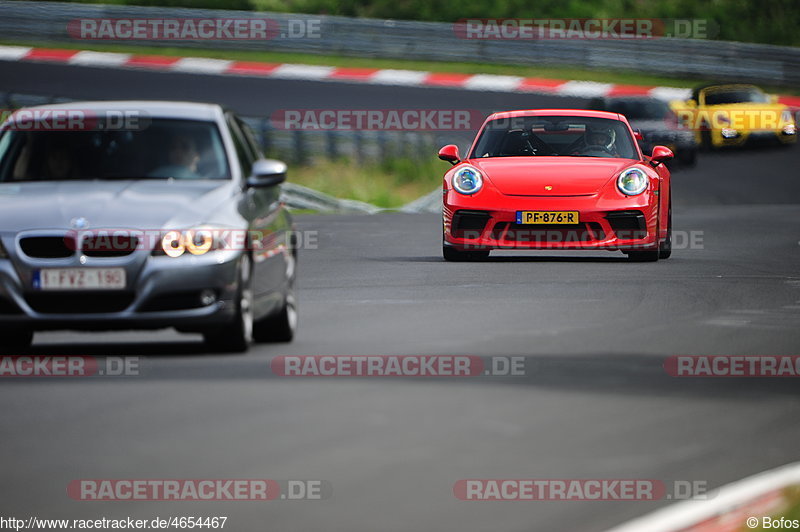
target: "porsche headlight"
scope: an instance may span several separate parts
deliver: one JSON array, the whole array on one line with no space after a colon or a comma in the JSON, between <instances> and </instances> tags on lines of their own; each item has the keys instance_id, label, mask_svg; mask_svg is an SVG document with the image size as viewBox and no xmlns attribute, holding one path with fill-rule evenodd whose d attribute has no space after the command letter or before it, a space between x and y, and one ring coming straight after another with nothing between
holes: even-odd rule
<instances>
[{"instance_id":1,"label":"porsche headlight","mask_svg":"<svg viewBox=\"0 0 800 532\"><path fill-rule=\"evenodd\" d=\"M200 228L184 231L169 231L165 233L160 242L160 249L155 250L160 254L162 253L170 257L175 258L179 257L187 252L196 256L203 255L213 249L217 249L215 242L215 237L212 230L204 228Z\"/></svg>"},{"instance_id":2,"label":"porsche headlight","mask_svg":"<svg viewBox=\"0 0 800 532\"><path fill-rule=\"evenodd\" d=\"M463 166L456 171L452 179L452 185L460 194L471 195L476 193L483 187L483 178L479 170L471 166Z\"/></svg>"},{"instance_id":3,"label":"porsche headlight","mask_svg":"<svg viewBox=\"0 0 800 532\"><path fill-rule=\"evenodd\" d=\"M641 194L647 189L648 179L647 175L643 170L633 167L622 172L617 179L617 188L624 194L630 196Z\"/></svg>"}]
</instances>

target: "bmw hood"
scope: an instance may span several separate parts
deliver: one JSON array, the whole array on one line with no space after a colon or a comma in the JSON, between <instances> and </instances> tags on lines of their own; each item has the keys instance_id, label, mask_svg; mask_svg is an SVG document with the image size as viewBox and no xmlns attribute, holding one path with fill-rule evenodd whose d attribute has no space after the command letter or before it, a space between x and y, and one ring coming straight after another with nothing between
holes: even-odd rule
<instances>
[{"instance_id":1,"label":"bmw hood","mask_svg":"<svg viewBox=\"0 0 800 532\"><path fill-rule=\"evenodd\" d=\"M531 196L555 196L588 195L596 194L621 171L636 163L629 159L585 157L510 157L508 158L476 159L471 161L501 193L508 195Z\"/></svg>"},{"instance_id":2,"label":"bmw hood","mask_svg":"<svg viewBox=\"0 0 800 532\"><path fill-rule=\"evenodd\" d=\"M4 183L0 184L0 232L15 232L40 229L76 229L109 228L142 229L181 228L204 222L220 203L232 195L232 181L121 180L117 181L77 181Z\"/></svg>"}]
</instances>

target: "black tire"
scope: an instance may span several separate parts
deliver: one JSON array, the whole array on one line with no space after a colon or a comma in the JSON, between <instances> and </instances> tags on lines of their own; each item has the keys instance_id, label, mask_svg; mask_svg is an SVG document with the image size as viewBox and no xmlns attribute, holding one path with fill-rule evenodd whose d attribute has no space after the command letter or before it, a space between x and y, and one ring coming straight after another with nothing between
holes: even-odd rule
<instances>
[{"instance_id":1,"label":"black tire","mask_svg":"<svg viewBox=\"0 0 800 532\"><path fill-rule=\"evenodd\" d=\"M659 259L666 259L670 258L672 251L672 213L671 196L670 198L668 209L668 219L667 236L664 242L659 245Z\"/></svg>"},{"instance_id":2,"label":"black tire","mask_svg":"<svg viewBox=\"0 0 800 532\"><path fill-rule=\"evenodd\" d=\"M443 246L443 256L446 261L455 262L466 262L484 260L489 257L490 251L485 250L462 251L450 246Z\"/></svg>"},{"instance_id":3,"label":"black tire","mask_svg":"<svg viewBox=\"0 0 800 532\"><path fill-rule=\"evenodd\" d=\"M27 349L32 345L34 333L32 330L24 327L12 327L4 326L0 328L0 351L8 353L18 350Z\"/></svg>"},{"instance_id":4,"label":"black tire","mask_svg":"<svg viewBox=\"0 0 800 532\"><path fill-rule=\"evenodd\" d=\"M292 341L296 333L298 321L297 304L294 289L297 254L293 251L292 256L294 261L288 276L288 285L282 306L279 312L275 314L254 322L253 337L254 341L259 343L278 342L286 343Z\"/></svg>"},{"instance_id":5,"label":"black tire","mask_svg":"<svg viewBox=\"0 0 800 532\"><path fill-rule=\"evenodd\" d=\"M697 148L692 148L679 151L678 159L682 166L690 167L694 167L697 163Z\"/></svg>"},{"instance_id":6,"label":"black tire","mask_svg":"<svg viewBox=\"0 0 800 532\"><path fill-rule=\"evenodd\" d=\"M631 262L654 262L659 260L660 252L658 248L653 250L643 250L629 251L627 252L628 258Z\"/></svg>"},{"instance_id":7,"label":"black tire","mask_svg":"<svg viewBox=\"0 0 800 532\"><path fill-rule=\"evenodd\" d=\"M250 256L245 254L239 261L239 278L235 303L236 307L234 318L231 323L221 327L203 333L206 345L216 352L246 352L253 341L253 294L251 284L252 268Z\"/></svg>"},{"instance_id":8,"label":"black tire","mask_svg":"<svg viewBox=\"0 0 800 532\"><path fill-rule=\"evenodd\" d=\"M711 131L707 129L701 131L701 146L703 150L707 152L712 151L714 147L712 142Z\"/></svg>"}]
</instances>

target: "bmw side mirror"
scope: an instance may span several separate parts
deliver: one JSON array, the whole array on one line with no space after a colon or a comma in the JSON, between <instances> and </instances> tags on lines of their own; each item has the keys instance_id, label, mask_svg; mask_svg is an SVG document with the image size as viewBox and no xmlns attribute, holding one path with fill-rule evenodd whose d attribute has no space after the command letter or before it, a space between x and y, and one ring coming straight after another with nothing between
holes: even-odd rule
<instances>
[{"instance_id":1,"label":"bmw side mirror","mask_svg":"<svg viewBox=\"0 0 800 532\"><path fill-rule=\"evenodd\" d=\"M451 144L443 147L439 150L438 155L439 159L449 162L454 165L460 162L459 150L457 146Z\"/></svg>"},{"instance_id":2,"label":"bmw side mirror","mask_svg":"<svg viewBox=\"0 0 800 532\"><path fill-rule=\"evenodd\" d=\"M251 175L246 181L247 187L258 188L269 187L278 185L282 183L286 180L287 167L285 163L275 160L261 159L254 162L252 168Z\"/></svg>"}]
</instances>

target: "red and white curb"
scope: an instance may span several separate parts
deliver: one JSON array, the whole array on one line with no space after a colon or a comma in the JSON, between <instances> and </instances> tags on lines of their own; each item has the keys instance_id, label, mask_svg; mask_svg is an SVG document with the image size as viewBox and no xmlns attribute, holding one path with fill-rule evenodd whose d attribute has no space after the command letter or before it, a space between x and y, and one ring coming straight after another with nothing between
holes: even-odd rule
<instances>
[{"instance_id":1,"label":"red and white curb","mask_svg":"<svg viewBox=\"0 0 800 532\"><path fill-rule=\"evenodd\" d=\"M763 518L786 510L789 503L784 494L785 487L800 486L800 462L796 462L731 483L707 494L707 498L700 500L688 500L663 508L643 517L628 522L607 532L738 532L752 528L761 527Z\"/></svg>"},{"instance_id":2,"label":"red and white curb","mask_svg":"<svg viewBox=\"0 0 800 532\"><path fill-rule=\"evenodd\" d=\"M337 67L297 64L282 64L187 57L175 57L13 46L0 46L0 61L20 61L53 62L81 66L142 69L166 72L177 72L282 79L360 83L379 85L418 87L435 87L482 91L546 94L586 98L610 96L650 96L669 101L689 98L690 89L673 87L629 85L574 80L570 81L516 76L483 74L438 73L423 71ZM782 96L779 101L793 107L800 107L800 96Z\"/></svg>"}]
</instances>

